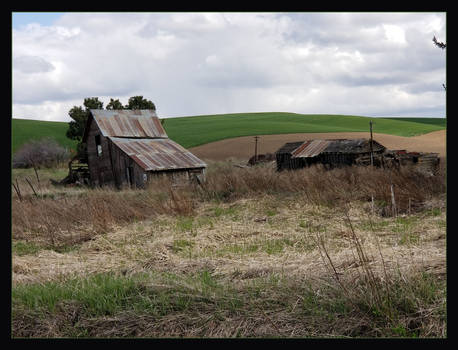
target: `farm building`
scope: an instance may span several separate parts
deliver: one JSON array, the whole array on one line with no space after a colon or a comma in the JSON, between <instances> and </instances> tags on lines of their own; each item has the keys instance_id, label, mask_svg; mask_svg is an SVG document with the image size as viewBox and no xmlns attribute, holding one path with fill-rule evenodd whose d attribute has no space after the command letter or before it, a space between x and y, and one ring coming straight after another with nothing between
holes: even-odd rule
<instances>
[{"instance_id":1,"label":"farm building","mask_svg":"<svg viewBox=\"0 0 458 350\"><path fill-rule=\"evenodd\" d=\"M355 164L356 158L367 155L370 156L371 152L370 140L366 139L356 139L352 140L346 139L337 139L335 140L311 140L287 143L276 152L277 170L292 169L297 169L314 164L319 163L330 166L350 165ZM372 143L372 151L374 155L383 153L386 149L384 146L373 140Z\"/></svg>"},{"instance_id":2,"label":"farm building","mask_svg":"<svg viewBox=\"0 0 458 350\"><path fill-rule=\"evenodd\" d=\"M90 115L88 119L83 137L83 142L87 143L88 163L91 185L113 185L119 188L126 185L133 187L144 187L151 178L165 174L175 182L194 180L202 181L205 175L206 164L187 150L175 142L169 139L154 110L90 110Z\"/></svg>"},{"instance_id":3,"label":"farm building","mask_svg":"<svg viewBox=\"0 0 458 350\"><path fill-rule=\"evenodd\" d=\"M372 161L375 166L388 167L413 166L422 172L433 173L437 170L439 162L439 158L437 153L408 152L404 150L388 150L382 145L374 140L372 140L372 149L370 139L337 139L335 140L311 140L287 143L279 149L276 153L277 170L296 169L319 163L329 167L348 165L371 165L371 152L372 154Z\"/></svg>"}]
</instances>

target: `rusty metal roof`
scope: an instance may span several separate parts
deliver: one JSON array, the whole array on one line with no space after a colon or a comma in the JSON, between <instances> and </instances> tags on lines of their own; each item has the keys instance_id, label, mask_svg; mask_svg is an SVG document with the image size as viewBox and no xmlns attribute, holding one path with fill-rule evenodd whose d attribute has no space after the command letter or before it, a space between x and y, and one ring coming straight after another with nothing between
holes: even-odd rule
<instances>
[{"instance_id":1,"label":"rusty metal roof","mask_svg":"<svg viewBox=\"0 0 458 350\"><path fill-rule=\"evenodd\" d=\"M341 139L329 140L330 142L329 144L323 152L330 153L365 153L370 152L370 140L362 138L360 139ZM374 140L373 141L373 151L377 152L385 150L385 147Z\"/></svg>"},{"instance_id":2,"label":"rusty metal roof","mask_svg":"<svg viewBox=\"0 0 458 350\"><path fill-rule=\"evenodd\" d=\"M166 138L168 137L157 116L154 110L113 110L91 109L90 111L94 119L101 131L103 136L118 137L128 137L133 138L138 137L145 138Z\"/></svg>"},{"instance_id":3,"label":"rusty metal roof","mask_svg":"<svg viewBox=\"0 0 458 350\"><path fill-rule=\"evenodd\" d=\"M305 158L314 157L318 155L326 149L329 145L331 141L327 140L313 140L309 141L306 141L300 146L292 152L292 158Z\"/></svg>"},{"instance_id":4,"label":"rusty metal roof","mask_svg":"<svg viewBox=\"0 0 458 350\"><path fill-rule=\"evenodd\" d=\"M145 139L127 138L109 137L110 140L130 157L141 167L146 171L151 171L172 170L192 168L198 168L207 167L205 163L180 145L169 139Z\"/></svg>"},{"instance_id":5,"label":"rusty metal roof","mask_svg":"<svg viewBox=\"0 0 458 350\"><path fill-rule=\"evenodd\" d=\"M316 140L311 140L300 142L287 143L276 152L279 153L290 153L292 158L308 158L317 156L322 153L363 153L370 152L370 140L366 139L334 139L322 140L318 139ZM384 151L386 148L375 140L373 140L373 151L376 152Z\"/></svg>"}]
</instances>

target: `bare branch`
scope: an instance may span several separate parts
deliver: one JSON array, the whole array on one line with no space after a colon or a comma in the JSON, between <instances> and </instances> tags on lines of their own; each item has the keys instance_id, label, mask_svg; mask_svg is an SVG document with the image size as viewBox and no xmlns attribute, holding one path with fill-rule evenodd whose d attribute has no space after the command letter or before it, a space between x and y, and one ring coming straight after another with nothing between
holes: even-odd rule
<instances>
[{"instance_id":1,"label":"bare branch","mask_svg":"<svg viewBox=\"0 0 458 350\"><path fill-rule=\"evenodd\" d=\"M436 37L434 35L433 40L434 44L438 47L442 49L445 49L446 48L446 44L442 42L437 41Z\"/></svg>"}]
</instances>

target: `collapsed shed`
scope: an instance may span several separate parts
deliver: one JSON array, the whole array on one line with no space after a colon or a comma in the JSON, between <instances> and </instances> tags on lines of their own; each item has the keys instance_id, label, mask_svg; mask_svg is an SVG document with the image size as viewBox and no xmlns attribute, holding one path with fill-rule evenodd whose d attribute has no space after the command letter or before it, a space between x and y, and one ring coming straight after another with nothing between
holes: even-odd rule
<instances>
[{"instance_id":1,"label":"collapsed shed","mask_svg":"<svg viewBox=\"0 0 458 350\"><path fill-rule=\"evenodd\" d=\"M276 153L277 170L298 169L315 164L322 164L328 167L333 167L347 165L368 165L372 164L376 166L387 167L413 166L418 170L429 173L434 173L437 169L440 160L437 153L408 152L404 150L387 150L386 147L374 140L361 138L361 139L310 140L287 143L279 149Z\"/></svg>"},{"instance_id":2,"label":"collapsed shed","mask_svg":"<svg viewBox=\"0 0 458 350\"><path fill-rule=\"evenodd\" d=\"M97 110L91 109L82 140L87 144L88 165L91 185L113 185L119 188L125 185L136 187L144 187L153 178L160 176L167 176L175 182L180 182L192 180L203 181L205 174L206 164L190 152L169 138L161 124L154 110Z\"/></svg>"},{"instance_id":3,"label":"collapsed shed","mask_svg":"<svg viewBox=\"0 0 458 350\"><path fill-rule=\"evenodd\" d=\"M333 166L350 165L355 164L357 158L363 156L374 154L382 154L386 149L383 145L373 140L371 145L371 141L367 139L337 139L335 140L310 140L287 143L276 152L277 170L279 171L287 169L299 169L310 165L319 163L329 166Z\"/></svg>"}]
</instances>

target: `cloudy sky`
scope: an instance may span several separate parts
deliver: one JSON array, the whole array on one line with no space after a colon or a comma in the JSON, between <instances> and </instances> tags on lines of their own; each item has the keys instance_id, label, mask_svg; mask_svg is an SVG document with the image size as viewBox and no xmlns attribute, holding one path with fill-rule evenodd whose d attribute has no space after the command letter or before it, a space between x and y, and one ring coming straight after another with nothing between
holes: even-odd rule
<instances>
[{"instance_id":1,"label":"cloudy sky","mask_svg":"<svg viewBox=\"0 0 458 350\"><path fill-rule=\"evenodd\" d=\"M126 104L129 97L141 95L155 103L159 117L173 117L209 114L274 111L302 113L413 117L445 117L446 94L442 86L446 81L446 52L433 45L432 38L446 42L446 13L413 12L349 13L317 12L273 13L193 12L153 13L12 13L12 86L13 118L61 121L70 121L67 111L74 106L82 106L84 98L96 96L106 105L112 97Z\"/></svg>"}]
</instances>

